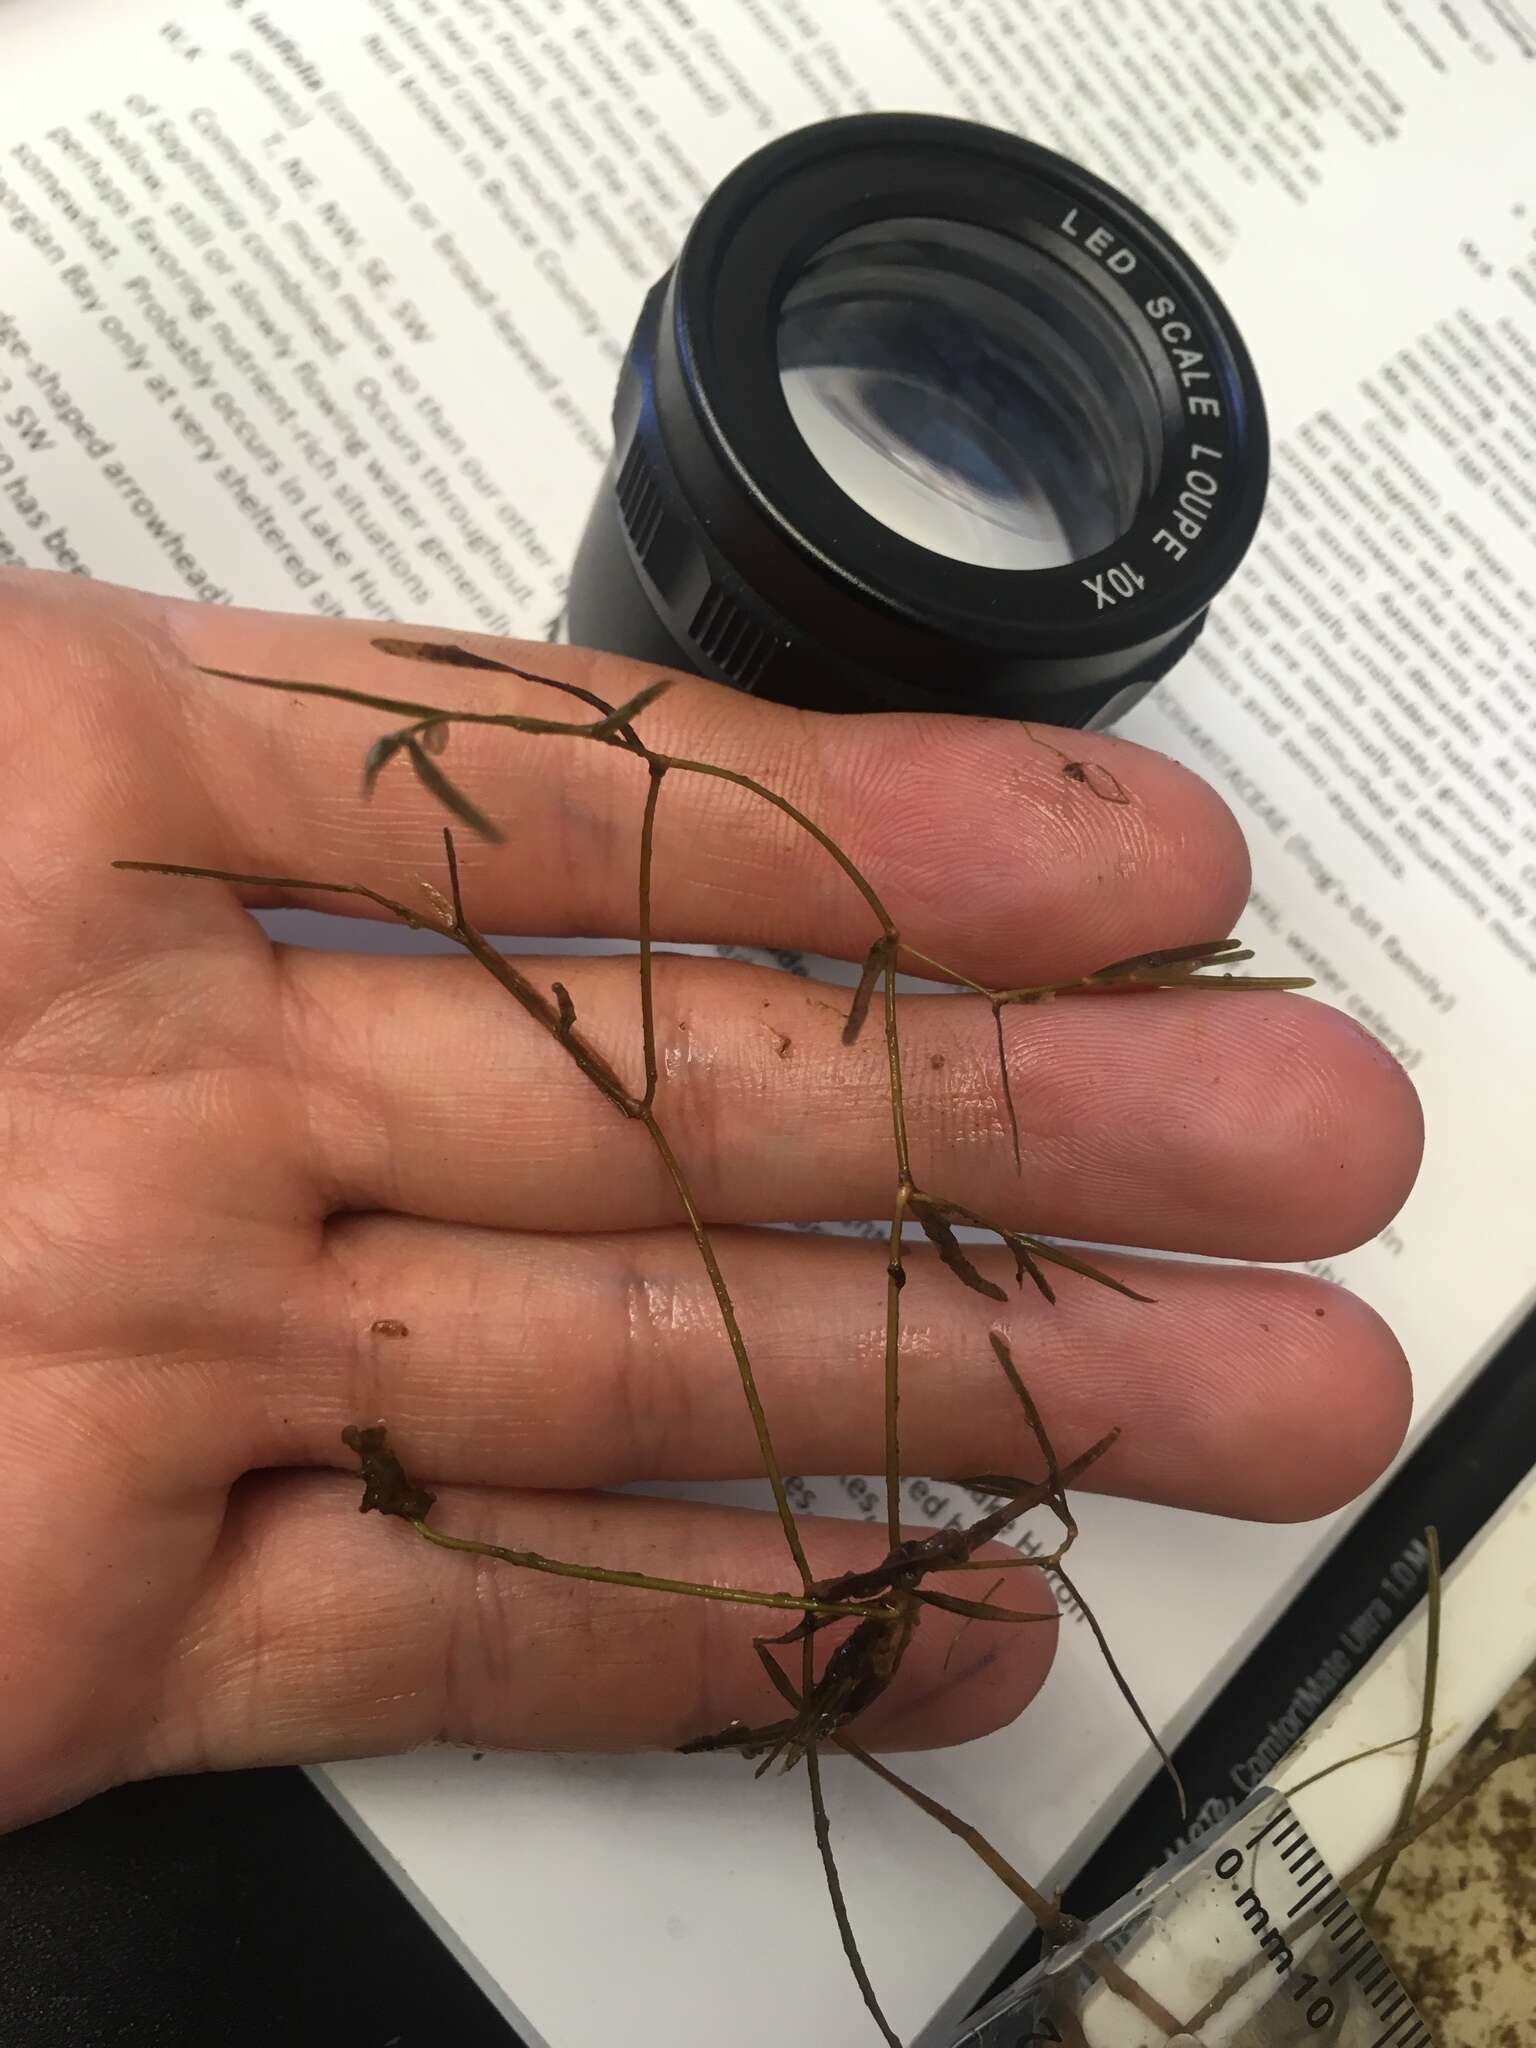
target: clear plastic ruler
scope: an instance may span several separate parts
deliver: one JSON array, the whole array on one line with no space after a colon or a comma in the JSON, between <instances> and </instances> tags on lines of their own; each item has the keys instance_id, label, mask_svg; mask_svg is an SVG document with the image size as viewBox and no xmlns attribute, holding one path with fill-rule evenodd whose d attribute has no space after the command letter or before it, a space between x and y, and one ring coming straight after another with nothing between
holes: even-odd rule
<instances>
[{"instance_id":1,"label":"clear plastic ruler","mask_svg":"<svg viewBox=\"0 0 1536 2048\"><path fill-rule=\"evenodd\" d=\"M1354 2048L1433 2048L1432 2035L1282 1792L1262 1787L1235 1811L1219 1834L1203 1838L1160 1869L980 2013L953 2039L952 2048L1027 2048L1058 2042L1068 2048Z\"/></svg>"}]
</instances>

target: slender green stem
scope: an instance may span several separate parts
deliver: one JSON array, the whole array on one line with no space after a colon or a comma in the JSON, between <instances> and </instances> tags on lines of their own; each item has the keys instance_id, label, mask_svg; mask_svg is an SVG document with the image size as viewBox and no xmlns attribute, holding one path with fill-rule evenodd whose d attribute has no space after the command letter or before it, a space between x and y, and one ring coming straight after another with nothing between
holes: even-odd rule
<instances>
[{"instance_id":1,"label":"slender green stem","mask_svg":"<svg viewBox=\"0 0 1536 2048\"><path fill-rule=\"evenodd\" d=\"M665 678L652 684L590 723L542 719L531 715L453 709L345 687L274 678L199 665L199 673L270 690L322 697L435 722L505 726L525 733L605 740L634 738L621 730L672 686ZM629 748L654 768L671 769L733 783L762 799L791 819L825 849L863 896L887 935L894 937L896 929L880 897L849 857L826 832L795 805L748 774L719 765L656 752L635 741ZM457 665L486 668L538 682L554 681L517 668L472 658ZM594 702L590 695L555 682L555 686ZM391 651L404 652L407 642ZM419 643L430 652L431 643Z\"/></svg>"},{"instance_id":2,"label":"slender green stem","mask_svg":"<svg viewBox=\"0 0 1536 2048\"><path fill-rule=\"evenodd\" d=\"M1354 1892L1363 1881L1433 1829L1453 1810L1476 1793L1484 1783L1511 1762L1536 1756L1536 1714L1534 1710L1516 1729L1498 1735L1491 1751L1468 1776L1432 1801L1340 1878L1335 1886L1287 1929L1287 1937L1293 1947L1318 1924L1331 1898ZM1262 1954L1234 1974L1186 2024L1194 2034L1222 2009L1270 1960ZM1347 1764L1398 1745L1390 1743L1342 1760L1303 1783L1313 1783ZM1301 1786L1283 1789L1288 1800Z\"/></svg>"},{"instance_id":3,"label":"slender green stem","mask_svg":"<svg viewBox=\"0 0 1536 2048\"><path fill-rule=\"evenodd\" d=\"M969 1620L991 1620L1003 1623L1042 1624L1057 1625L1059 1615L1054 1611L1028 1610L1011 1610L987 1601L972 1601L936 1591L926 1586L915 1593L915 1598L940 1610L962 1616ZM982 1561L990 1567L991 1561Z\"/></svg>"},{"instance_id":4,"label":"slender green stem","mask_svg":"<svg viewBox=\"0 0 1536 2048\"><path fill-rule=\"evenodd\" d=\"M1019 1121L1009 1071L1003 1021L1003 1005L993 1000L991 1004L996 1040L996 1047L1001 1084L1009 1125L1015 1171L1022 1174L1022 1157Z\"/></svg>"},{"instance_id":5,"label":"slender green stem","mask_svg":"<svg viewBox=\"0 0 1536 2048\"><path fill-rule=\"evenodd\" d=\"M903 1090L894 958L887 961L884 971L884 995L885 1029L888 1058L890 1099L898 1174L901 1182L910 1189L912 1182Z\"/></svg>"},{"instance_id":6,"label":"slender green stem","mask_svg":"<svg viewBox=\"0 0 1536 2048\"><path fill-rule=\"evenodd\" d=\"M639 1118L639 1106L610 1065L574 1031L564 1003L553 1007L543 993L473 926L463 925L445 932L468 951L566 1051L578 1068L627 1119Z\"/></svg>"},{"instance_id":7,"label":"slender green stem","mask_svg":"<svg viewBox=\"0 0 1536 2048\"><path fill-rule=\"evenodd\" d=\"M873 912L887 938L896 941L896 928L881 898L850 858L828 834L796 806L752 777L735 770L678 756L648 754L649 759L660 762L667 768L729 782L752 793L790 818L822 847L852 882Z\"/></svg>"},{"instance_id":8,"label":"slender green stem","mask_svg":"<svg viewBox=\"0 0 1536 2048\"><path fill-rule=\"evenodd\" d=\"M710 1281L748 1405L756 1439L789 1551L806 1591L810 1591L812 1579L750 1359L733 1302L710 1235L685 1172L651 1106L630 1096L607 1063L577 1036L565 1011L551 1012L547 1001L494 946L471 926L461 921L452 936L465 946L563 1046L580 1067L625 1115L642 1122L674 1186ZM649 977L642 985L642 1009L649 1023L648 1036L654 1061L654 1020ZM659 787L660 777L653 773L650 788L652 797Z\"/></svg>"},{"instance_id":9,"label":"slender green stem","mask_svg":"<svg viewBox=\"0 0 1536 2048\"><path fill-rule=\"evenodd\" d=\"M1286 1783L1280 1788L1287 1800L1292 1801L1302 1792L1338 1772L1361 1762L1383 1755L1417 1741L1416 1733L1391 1740L1338 1759L1294 1784Z\"/></svg>"},{"instance_id":10,"label":"slender green stem","mask_svg":"<svg viewBox=\"0 0 1536 2048\"><path fill-rule=\"evenodd\" d=\"M327 882L308 878L257 874L181 863L117 858L109 864L115 869L198 879L217 880L237 885L358 897L371 901L413 929L436 930L441 929L441 920L434 916L426 916L364 885Z\"/></svg>"},{"instance_id":11,"label":"slender green stem","mask_svg":"<svg viewBox=\"0 0 1536 2048\"><path fill-rule=\"evenodd\" d=\"M446 710L442 707L374 694L340 686L271 678L200 665L199 673L280 692L326 698L392 712L429 722L501 726L533 735L572 736L601 740L609 738L672 687L664 680L649 685L620 706L592 722L550 720L523 714Z\"/></svg>"},{"instance_id":12,"label":"slender green stem","mask_svg":"<svg viewBox=\"0 0 1536 2048\"><path fill-rule=\"evenodd\" d=\"M784 1476L772 1443L767 1420L734 1305L709 1234L688 1181L652 1111L641 1117L662 1159L681 1202L712 1287L748 1405L760 1455L791 1554L807 1591L812 1586L812 1577L785 1486Z\"/></svg>"},{"instance_id":13,"label":"slender green stem","mask_svg":"<svg viewBox=\"0 0 1536 2048\"><path fill-rule=\"evenodd\" d=\"M933 969L937 976L989 1001L995 1008L1036 1004L1067 994L1090 993L1118 994L1138 991L1196 989L1239 989L1249 992L1300 992L1315 985L1312 978L1299 976L1243 976L1220 971L1222 955L1213 955L1210 973L1168 972L1160 977L1157 969L1126 962L1125 974L1106 978L1103 971L1052 983L993 989L902 940L899 948L910 960ZM1246 952L1233 957L1246 959L1253 956Z\"/></svg>"},{"instance_id":14,"label":"slender green stem","mask_svg":"<svg viewBox=\"0 0 1536 2048\"><path fill-rule=\"evenodd\" d=\"M1066 1549L1063 1545L1058 1551L1036 1555L1019 1554L1008 1558L973 1559L946 1565L945 1572L1003 1572L1010 1568L1050 1571L1055 1568Z\"/></svg>"},{"instance_id":15,"label":"slender green stem","mask_svg":"<svg viewBox=\"0 0 1536 2048\"><path fill-rule=\"evenodd\" d=\"M1019 1900L1043 1928L1049 1928L1059 1917L1059 1910L1009 1863L981 1832L870 1753L847 1730L841 1730L832 1738L842 1750L969 1846Z\"/></svg>"},{"instance_id":16,"label":"slender green stem","mask_svg":"<svg viewBox=\"0 0 1536 2048\"><path fill-rule=\"evenodd\" d=\"M913 1192L904 1099L896 992L895 941L884 965L884 1014L891 1112L898 1178L897 1196L891 1222L888 1260L884 1360L884 1444L888 1534L892 1549L901 1541L900 1456L899 1436L901 1295L905 1280L903 1260L903 1233L907 1209Z\"/></svg>"},{"instance_id":17,"label":"slender green stem","mask_svg":"<svg viewBox=\"0 0 1536 2048\"><path fill-rule=\"evenodd\" d=\"M1031 1432L1046 1464L1052 1507L1061 1522L1066 1539L1057 1556L1056 1563L1076 1539L1078 1530L1067 1495L1065 1482L1054 1446L1031 1392L1018 1370L1007 1342L997 1330L989 1333L991 1347L1024 1413Z\"/></svg>"},{"instance_id":18,"label":"slender green stem","mask_svg":"<svg viewBox=\"0 0 1536 2048\"><path fill-rule=\"evenodd\" d=\"M513 998L562 1045L586 1077L629 1119L640 1117L640 1107L605 1060L570 1028L566 1018L521 971L454 908L448 915L425 916L365 885L329 883L306 878L280 877L182 864L121 860L111 863L115 868L226 882L252 887L277 888L359 897L384 908L412 928L433 931L455 942L476 959ZM450 874L457 897L457 862L450 860Z\"/></svg>"},{"instance_id":19,"label":"slender green stem","mask_svg":"<svg viewBox=\"0 0 1536 2048\"><path fill-rule=\"evenodd\" d=\"M456 926L461 929L466 927L467 921L464 909L456 848L451 829L445 825L443 833L446 861L449 873L452 911Z\"/></svg>"},{"instance_id":20,"label":"slender green stem","mask_svg":"<svg viewBox=\"0 0 1536 2048\"><path fill-rule=\"evenodd\" d=\"M904 1225L912 1188L904 1177L898 1189L889 1231L884 1349L884 1466L889 1546L894 1550L901 1540L899 1400L900 1298L906 1277L903 1261Z\"/></svg>"},{"instance_id":21,"label":"slender green stem","mask_svg":"<svg viewBox=\"0 0 1536 2048\"><path fill-rule=\"evenodd\" d=\"M988 997L991 992L982 984L944 963L910 945L905 939L900 944L900 952L913 962L933 968L938 978L953 982L979 996Z\"/></svg>"},{"instance_id":22,"label":"slender green stem","mask_svg":"<svg viewBox=\"0 0 1536 2048\"><path fill-rule=\"evenodd\" d=\"M640 1120L654 1144L678 1194L712 1286L743 1385L759 1447L791 1556L807 1591L812 1578L768 1428L768 1424L734 1306L707 1229L684 1171L654 1114L629 1094L607 1063L572 1030L570 1020L473 926L457 918L425 917L363 885L316 883L304 878L281 878L170 863L117 861L115 867L265 887L281 887L363 897L392 912L408 925L439 932L467 950L568 1053L580 1069L627 1118Z\"/></svg>"},{"instance_id":23,"label":"slender green stem","mask_svg":"<svg viewBox=\"0 0 1536 2048\"><path fill-rule=\"evenodd\" d=\"M639 867L638 939L644 1073L644 1090L641 1100L642 1111L650 1113L659 1083L654 1011L652 924L652 874L655 821L661 786L666 769L651 759L641 835Z\"/></svg>"},{"instance_id":24,"label":"slender green stem","mask_svg":"<svg viewBox=\"0 0 1536 2048\"><path fill-rule=\"evenodd\" d=\"M1412 1768L1397 1820L1398 1832L1410 1824L1423 1786L1432 1740L1438 1681L1442 1607L1442 1587L1438 1533L1432 1525L1425 1530L1428 1556L1425 1672L1420 1723ZM1380 1864L1361 1910L1362 1919L1369 1919L1375 1911L1393 1869L1395 1857Z\"/></svg>"},{"instance_id":25,"label":"slender green stem","mask_svg":"<svg viewBox=\"0 0 1536 2048\"><path fill-rule=\"evenodd\" d=\"M881 2010L854 1934L830 1840L830 1827L821 1779L819 1754L814 1740L806 1744L805 1754L817 1845L844 1952L867 2008L891 2048L902 2048ZM755 1647L769 1678L797 1716L814 1690L813 1639L808 1635L803 1639L801 1688L799 1693L760 1641Z\"/></svg>"},{"instance_id":26,"label":"slender green stem","mask_svg":"<svg viewBox=\"0 0 1536 2048\"><path fill-rule=\"evenodd\" d=\"M854 886L878 922L881 935L865 973L883 949L885 1028L898 1188L889 1241L885 1353L885 1460L891 1549L900 1546L899 1376L904 1224L914 1213L934 1237L933 1218L947 1216L981 1224L958 1207L919 1197L910 1172L895 975L902 955L992 1004L1016 1166L1021 1164L1019 1129L1007 1070L1001 1012L1004 1005L1042 1002L1067 992L1159 987L1290 988L1308 985L1296 978L1244 978L1215 970L1247 957L1232 940L1183 946L1102 969L1098 975L1032 988L993 990L902 942L880 894L833 838L794 804L743 771L650 750L629 723L669 686L656 682L616 710L580 687L510 668L510 673L563 690L600 713L587 725L510 713L456 711L339 687L206 670L234 681L359 704L422 721L414 733L388 736L370 759L370 775L402 745L429 792L490 838L496 829L425 762L420 733L456 722L591 739L644 759L650 779L640 834L639 917L644 1092L635 1095L577 1031L575 1005L557 983L553 1002L475 930L465 915L452 836L445 834L453 905L436 898L442 917L427 917L366 887L257 876L161 863L124 861L114 865L269 888L354 896L372 902L412 927L441 931L466 949L564 1049L621 1114L643 1124L676 1191L713 1290L750 1412L762 1462L804 1591L799 1595L769 1593L580 1565L440 1534L421 1520L413 1523L423 1537L444 1548L481 1554L554 1575L805 1613L800 1696L765 1652L774 1681L799 1712L808 1714L815 1685L813 1625L835 1618L895 1625L907 1609L817 1596L730 1292L696 1198L654 1110L659 1071L654 1014L652 903L654 836L661 781L673 769L737 786L784 815L823 850ZM843 1944L865 1999L891 2048L899 2047L879 2008L857 1949L834 1862L814 1731L804 1744L818 1844ZM1017 1877L978 1833L839 1736L844 1746L969 1844L1042 1919L1065 1931L1070 1922ZM1064 1489L1104 1443L1061 1469L1026 1392L1023 1403L1048 1465L1048 1478L976 1525L976 1540L1022 1511L1026 1497L1048 1498L1074 1535ZM1004 1231L1020 1267L1050 1295L1032 1259L1036 1253L1129 1293L1134 1292L1071 1255ZM500 670L509 666L450 646L381 640L383 651L469 667ZM1009 1611L943 1594L916 1593L960 1615L1002 1619ZM1155 1743L1087 1607L1083 1607L1113 1674ZM1169 2031L1176 2022L1136 1996L1134 2001ZM950 1231L951 1265L967 1278ZM958 1568L995 1569L991 1562L969 1558Z\"/></svg>"},{"instance_id":27,"label":"slender green stem","mask_svg":"<svg viewBox=\"0 0 1536 2048\"><path fill-rule=\"evenodd\" d=\"M886 1611L866 1603L822 1601L812 1596L777 1593L684 1580L551 1559L539 1553L446 1534L420 1519L410 1525L427 1541L443 1549L485 1557L536 1572L562 1577L742 1605L812 1614L823 1619L866 1619Z\"/></svg>"},{"instance_id":28,"label":"slender green stem","mask_svg":"<svg viewBox=\"0 0 1536 2048\"><path fill-rule=\"evenodd\" d=\"M1079 1925L1025 1879L982 1833L866 1750L845 1731L839 1731L833 1738L844 1751L967 1845L1028 1910L1042 1930L1048 1933L1061 1929L1072 1939ZM1106 1971L1106 1982L1119 1995L1170 2034L1180 2031L1180 2023L1153 1995L1132 1981L1109 1957L1113 1972Z\"/></svg>"},{"instance_id":29,"label":"slender green stem","mask_svg":"<svg viewBox=\"0 0 1536 2048\"><path fill-rule=\"evenodd\" d=\"M1439 1824L1446 1815L1480 1789L1481 1785L1511 1762L1536 1757L1536 1711L1531 1712L1517 1728L1498 1737L1495 1752L1486 1758L1463 1780L1444 1792L1340 1879L1338 1888L1348 1893L1368 1875ZM1301 1922L1297 1931L1304 1931L1309 1922Z\"/></svg>"},{"instance_id":30,"label":"slender green stem","mask_svg":"<svg viewBox=\"0 0 1536 2048\"><path fill-rule=\"evenodd\" d=\"M805 1754L816 1841L844 1951L866 2005L889 2048L902 2048L902 2044L885 2017L857 1945L830 1840L830 1826L821 1779L819 1754L814 1743L807 1746Z\"/></svg>"},{"instance_id":31,"label":"slender green stem","mask_svg":"<svg viewBox=\"0 0 1536 2048\"><path fill-rule=\"evenodd\" d=\"M655 821L660 789L668 766L655 755L647 755L649 778L641 835L639 888L640 981L645 1083L639 1113L662 1159L680 1199L713 1290L745 1394L759 1450L790 1552L807 1590L811 1584L811 1576L771 1436L750 1358L715 1250L685 1174L655 1116L653 1107L658 1078L654 1007L651 888Z\"/></svg>"},{"instance_id":32,"label":"slender green stem","mask_svg":"<svg viewBox=\"0 0 1536 2048\"><path fill-rule=\"evenodd\" d=\"M1092 1608L1063 1567L1059 1563L1055 1568L1056 1577L1086 1621L1114 1684L1161 1761L1165 1773L1174 1787L1181 1819L1188 1819L1188 1804L1186 1788L1170 1753L1151 1722L1113 1653L1104 1630Z\"/></svg>"}]
</instances>

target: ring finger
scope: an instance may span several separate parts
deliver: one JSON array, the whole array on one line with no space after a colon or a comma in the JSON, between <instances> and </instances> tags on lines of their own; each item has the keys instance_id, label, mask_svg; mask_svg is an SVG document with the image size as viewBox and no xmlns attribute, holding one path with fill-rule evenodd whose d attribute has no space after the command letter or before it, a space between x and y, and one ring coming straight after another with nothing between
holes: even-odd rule
<instances>
[{"instance_id":1,"label":"ring finger","mask_svg":"<svg viewBox=\"0 0 1536 2048\"><path fill-rule=\"evenodd\" d=\"M426 1481L541 1488L611 1487L638 1480L721 1480L761 1475L761 1461L714 1297L685 1230L580 1238L453 1228L379 1215L335 1222L309 1294L276 1355L240 1375L248 1463L350 1466L337 1421L385 1419L414 1472ZM977 1247L978 1270L1007 1291L1005 1302L979 1301L922 1246L910 1248L902 1305L901 1452L904 1471L942 1477L986 1470L1040 1471L1040 1450L989 1346L989 1331L1003 1333L1063 1461L1118 1428L1119 1441L1085 1477L1086 1487L1246 1518L1301 1519L1352 1498L1388 1461L1405 1427L1410 1388L1402 1354L1384 1323L1350 1293L1291 1273L1112 1257L1104 1268L1155 1299L1139 1302L1065 1274L1057 1304L1017 1291L1007 1255ZM856 1240L735 1229L716 1240L783 1469L808 1474L872 1472L883 1465L884 1247Z\"/></svg>"}]
</instances>

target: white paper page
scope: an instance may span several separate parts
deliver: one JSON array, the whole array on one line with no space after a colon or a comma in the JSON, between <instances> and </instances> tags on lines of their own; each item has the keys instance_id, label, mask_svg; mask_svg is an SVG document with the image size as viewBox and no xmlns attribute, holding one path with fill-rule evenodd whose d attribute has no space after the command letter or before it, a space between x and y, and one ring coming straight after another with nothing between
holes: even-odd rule
<instances>
[{"instance_id":1,"label":"white paper page","mask_svg":"<svg viewBox=\"0 0 1536 2048\"><path fill-rule=\"evenodd\" d=\"M565 563L601 469L614 370L641 296L714 179L771 131L860 106L931 107L1015 126L1080 158L1147 203L1210 269L1257 355L1277 436L1276 484L1263 536L1196 653L1126 727L1203 769L1235 805L1255 850L1253 932L1276 967L1298 958L1407 1057L1427 1106L1431 1145L1421 1186L1391 1232L1335 1265L1402 1333L1415 1365L1422 1428L1531 1296L1536 1009L1536 44L1508 5L1129 0L851 0L835 10L787 0L327 0L326 6L0 0L0 554L212 599L538 633L559 607ZM872 2035L837 1945L797 1780L754 1783L736 1759L484 1759L437 1753L336 1768L327 1786L530 2039L579 2048L614 2038L863 2044ZM1153 1716L1176 1730L1238 1661L1336 1530L1254 1528L1086 1500L1081 1575ZM914 2034L1007 1935L1010 1901L966 1854L875 1784L833 1762L828 1772L844 1878L873 1976L902 2034ZM920 1782L985 1825L1032 1876L1067 1867L1147 1760L1080 1627L1069 1625L1047 1693L1016 1730L920 1762ZM835 1479L814 1488L820 1506L857 1509ZM953 1504L928 1491L913 1516L944 1519Z\"/></svg>"}]
</instances>

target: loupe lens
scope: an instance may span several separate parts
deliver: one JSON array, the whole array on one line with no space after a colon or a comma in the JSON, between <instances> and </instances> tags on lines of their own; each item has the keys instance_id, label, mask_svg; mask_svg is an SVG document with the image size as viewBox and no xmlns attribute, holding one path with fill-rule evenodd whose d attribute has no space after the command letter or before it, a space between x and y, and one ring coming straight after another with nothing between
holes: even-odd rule
<instances>
[{"instance_id":1,"label":"loupe lens","mask_svg":"<svg viewBox=\"0 0 1536 2048\"><path fill-rule=\"evenodd\" d=\"M572 567L564 627L571 640L711 677L783 702L831 711L935 709L1084 725L1110 722L1186 652L1254 535L1269 464L1263 408L1252 366L1224 308L1183 251L1140 210L1082 168L1009 134L934 116L863 114L783 136L738 166L705 203L673 268L648 294L617 386L613 456Z\"/></svg>"},{"instance_id":2,"label":"loupe lens","mask_svg":"<svg viewBox=\"0 0 1536 2048\"><path fill-rule=\"evenodd\" d=\"M888 221L840 237L816 254L784 299L776 339L781 386L796 427L827 475L874 519L936 554L980 566L1019 571L1052 568L1091 557L1127 533L1157 476L1162 441L1156 389L1123 324L1070 270L1028 245L989 231L937 220Z\"/></svg>"}]
</instances>

